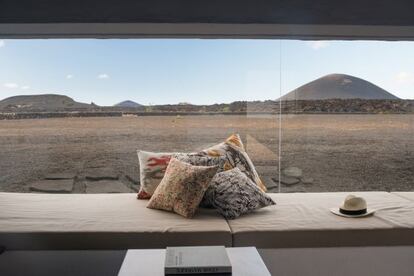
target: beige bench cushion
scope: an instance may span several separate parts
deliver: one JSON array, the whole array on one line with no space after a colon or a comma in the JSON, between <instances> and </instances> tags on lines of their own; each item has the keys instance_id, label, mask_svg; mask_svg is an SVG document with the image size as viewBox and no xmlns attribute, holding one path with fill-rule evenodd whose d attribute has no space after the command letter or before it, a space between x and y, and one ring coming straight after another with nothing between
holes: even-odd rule
<instances>
[{"instance_id":1,"label":"beige bench cushion","mask_svg":"<svg viewBox=\"0 0 414 276\"><path fill-rule=\"evenodd\" d=\"M414 201L414 192L392 192L392 194L396 195L409 200L412 201Z\"/></svg>"},{"instance_id":2,"label":"beige bench cushion","mask_svg":"<svg viewBox=\"0 0 414 276\"><path fill-rule=\"evenodd\" d=\"M193 219L186 219L172 213L144 208L147 202L134 199L136 194L96 194L92 195L78 194L63 195L59 194L26 194L0 193L0 244L10 249L111 249L134 248L162 248L175 245L199 245L256 246L260 248L270 248L289 247L410 245L414 245L414 202L395 194L380 192L354 193L365 197L370 207L379 209L373 217L354 219L348 219L336 216L329 212L329 208L340 205L347 193L316 193L270 194L278 205L265 208L227 222L212 210L200 209Z\"/></svg>"},{"instance_id":3,"label":"beige bench cushion","mask_svg":"<svg viewBox=\"0 0 414 276\"><path fill-rule=\"evenodd\" d=\"M332 207L339 206L348 193L312 193L270 194L278 205L258 210L253 213L228 222L233 234L233 246L255 246L259 248L298 247L345 246L391 245L414 244L414 208L410 201L386 192L362 192L354 194L364 196L370 208L380 209L385 207L390 209L378 210L374 216L355 219L348 219L334 215L328 210Z\"/></svg>"},{"instance_id":4,"label":"beige bench cushion","mask_svg":"<svg viewBox=\"0 0 414 276\"><path fill-rule=\"evenodd\" d=\"M10 249L110 249L133 248L163 248L176 245L222 245L231 246L231 233L227 222L213 210L200 209L193 219L187 219L173 213L146 208L147 201L137 200L135 194L34 194L0 193L0 244Z\"/></svg>"}]
</instances>

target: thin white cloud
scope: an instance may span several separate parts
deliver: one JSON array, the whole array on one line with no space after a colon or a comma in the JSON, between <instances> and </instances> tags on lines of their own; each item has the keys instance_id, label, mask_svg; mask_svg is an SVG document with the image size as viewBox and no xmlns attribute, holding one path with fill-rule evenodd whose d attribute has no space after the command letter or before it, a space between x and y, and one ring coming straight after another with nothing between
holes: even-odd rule
<instances>
[{"instance_id":1,"label":"thin white cloud","mask_svg":"<svg viewBox=\"0 0 414 276\"><path fill-rule=\"evenodd\" d=\"M109 77L109 75L105 73L101 74L99 74L98 77L98 79L108 79Z\"/></svg>"},{"instance_id":2,"label":"thin white cloud","mask_svg":"<svg viewBox=\"0 0 414 276\"><path fill-rule=\"evenodd\" d=\"M317 50L325 48L329 46L331 44L327 41L309 41L308 40L307 45L310 47L315 50Z\"/></svg>"},{"instance_id":3,"label":"thin white cloud","mask_svg":"<svg viewBox=\"0 0 414 276\"><path fill-rule=\"evenodd\" d=\"M18 84L14 83L4 83L4 87L9 88L15 89L13 88L18 88Z\"/></svg>"},{"instance_id":4,"label":"thin white cloud","mask_svg":"<svg viewBox=\"0 0 414 276\"><path fill-rule=\"evenodd\" d=\"M5 46L5 41L4 40L0 40L0 48Z\"/></svg>"},{"instance_id":5,"label":"thin white cloud","mask_svg":"<svg viewBox=\"0 0 414 276\"><path fill-rule=\"evenodd\" d=\"M414 84L414 73L407 72L403 71L400 71L395 77L395 81L399 84Z\"/></svg>"},{"instance_id":6,"label":"thin white cloud","mask_svg":"<svg viewBox=\"0 0 414 276\"><path fill-rule=\"evenodd\" d=\"M66 79L72 79L74 76L70 74L69 73L66 77Z\"/></svg>"},{"instance_id":7,"label":"thin white cloud","mask_svg":"<svg viewBox=\"0 0 414 276\"><path fill-rule=\"evenodd\" d=\"M16 83L8 82L9 83L4 83L3 86L10 89L19 89L26 90L30 89L30 86L26 85L24 85L20 86L20 85Z\"/></svg>"}]
</instances>

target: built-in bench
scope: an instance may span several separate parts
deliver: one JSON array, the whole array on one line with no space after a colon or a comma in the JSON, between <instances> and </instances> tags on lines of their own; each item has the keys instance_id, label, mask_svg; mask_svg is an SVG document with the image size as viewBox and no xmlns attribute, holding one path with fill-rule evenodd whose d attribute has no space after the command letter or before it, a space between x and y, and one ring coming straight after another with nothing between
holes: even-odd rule
<instances>
[{"instance_id":1,"label":"built-in bench","mask_svg":"<svg viewBox=\"0 0 414 276\"><path fill-rule=\"evenodd\" d=\"M290 193L270 194L278 205L256 211L254 215L245 216L228 222L233 236L233 246L244 246L253 245L259 248L308 247L368 246L405 245L414 244L414 202L386 192L360 192L354 193L365 198L370 208L378 210L374 216L359 218L345 218L334 215L329 211L332 207L339 206L349 193Z\"/></svg>"},{"instance_id":2,"label":"built-in bench","mask_svg":"<svg viewBox=\"0 0 414 276\"><path fill-rule=\"evenodd\" d=\"M193 220L188 219L168 212L146 208L147 201L137 200L135 194L128 193L122 194L46 194L0 193L0 244L9 249L113 249L136 248L164 248L168 245L211 245L220 244L232 246L230 229L226 221L216 214L214 210L202 209Z\"/></svg>"},{"instance_id":3,"label":"built-in bench","mask_svg":"<svg viewBox=\"0 0 414 276\"><path fill-rule=\"evenodd\" d=\"M0 245L10 250L27 249L115 249L138 248L163 248L167 246L194 245L254 246L258 248L351 246L414 245L414 193L359 192L355 194L365 197L370 207L378 210L374 216L356 219L348 219L331 214L329 208L340 205L348 193L310 193L270 194L278 204L228 222L211 209L200 209L194 219L187 219L172 213L145 208L147 201L137 200L135 194L44 194L0 193Z\"/></svg>"},{"instance_id":4,"label":"built-in bench","mask_svg":"<svg viewBox=\"0 0 414 276\"><path fill-rule=\"evenodd\" d=\"M414 201L414 192L393 192L392 194L396 195L409 200L412 201Z\"/></svg>"}]
</instances>

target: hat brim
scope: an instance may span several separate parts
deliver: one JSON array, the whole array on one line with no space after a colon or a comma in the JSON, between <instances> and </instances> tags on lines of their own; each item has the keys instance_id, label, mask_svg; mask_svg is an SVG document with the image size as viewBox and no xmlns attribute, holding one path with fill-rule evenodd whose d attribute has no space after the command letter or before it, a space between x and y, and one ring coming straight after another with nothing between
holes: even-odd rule
<instances>
[{"instance_id":1,"label":"hat brim","mask_svg":"<svg viewBox=\"0 0 414 276\"><path fill-rule=\"evenodd\" d=\"M344 214L339 211L339 208L331 208L330 210L333 214L344 217L349 218L358 218L370 216L374 214L375 210L373 209L368 209L366 213L357 215L352 215Z\"/></svg>"}]
</instances>

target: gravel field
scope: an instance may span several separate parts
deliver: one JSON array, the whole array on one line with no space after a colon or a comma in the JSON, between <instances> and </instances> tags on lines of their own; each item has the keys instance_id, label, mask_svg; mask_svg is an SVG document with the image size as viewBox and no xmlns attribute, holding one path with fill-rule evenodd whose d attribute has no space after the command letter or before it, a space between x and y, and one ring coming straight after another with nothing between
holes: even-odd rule
<instances>
[{"instance_id":1,"label":"gravel field","mask_svg":"<svg viewBox=\"0 0 414 276\"><path fill-rule=\"evenodd\" d=\"M61 192L84 193L109 192L135 192L139 186L139 172L136 149L151 151L180 152L196 151L218 143L234 132L240 133L249 154L270 191L277 191L279 178L282 192L312 192L369 190L414 191L414 115L287 115L282 117L282 127L281 176L278 175L279 143L279 121L277 116L212 115L208 116L164 116L81 118L6 120L0 121L0 191L15 192Z\"/></svg>"}]
</instances>

